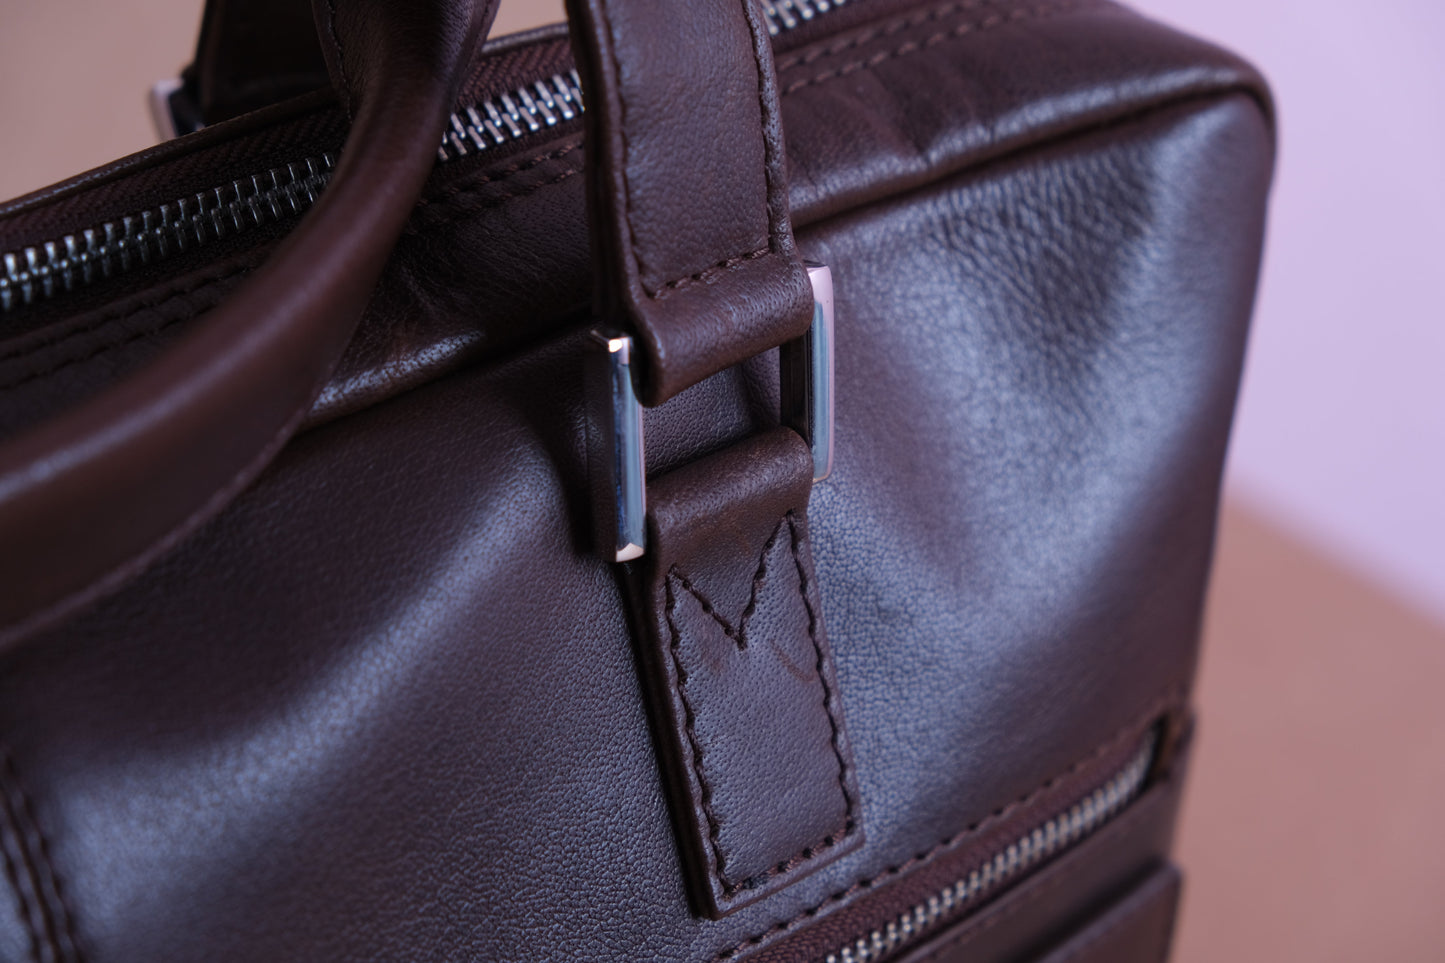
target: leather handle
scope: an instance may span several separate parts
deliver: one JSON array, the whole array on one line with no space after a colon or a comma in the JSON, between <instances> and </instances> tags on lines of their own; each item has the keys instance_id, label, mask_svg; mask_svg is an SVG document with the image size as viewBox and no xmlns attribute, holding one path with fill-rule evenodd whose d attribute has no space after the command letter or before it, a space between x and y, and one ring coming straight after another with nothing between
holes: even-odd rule
<instances>
[{"instance_id":1,"label":"leather handle","mask_svg":"<svg viewBox=\"0 0 1445 963\"><path fill-rule=\"evenodd\" d=\"M597 315L612 326L637 333L643 352L640 393L645 404L656 405L712 374L802 333L811 319L811 291L793 246L771 42L755 0L567 0L576 56L587 92L589 210L597 267ZM313 87L324 79L321 53L309 28L296 17L297 0L208 0L195 61L185 76L203 118L208 124Z\"/></svg>"},{"instance_id":2,"label":"leather handle","mask_svg":"<svg viewBox=\"0 0 1445 963\"><path fill-rule=\"evenodd\" d=\"M235 295L205 317L160 359L89 401L0 447L0 648L113 589L219 511L259 474L290 438L341 356L427 175L467 59L495 17L496 0L314 0L314 14L328 71L354 120L336 172L317 205ZM657 404L713 373L801 334L811 319L811 285L793 246L771 45L752 0L708 0L681 8L672 0L568 0L576 48L589 92L589 209L598 261L599 312L639 333L647 355L643 397Z\"/></svg>"},{"instance_id":3,"label":"leather handle","mask_svg":"<svg viewBox=\"0 0 1445 963\"><path fill-rule=\"evenodd\" d=\"M221 509L266 466L297 427L339 359L423 185L470 54L491 24L496 0L316 0L315 17L332 75L354 118L333 179L312 211L243 286L155 362L88 401L0 447L0 647L26 636L123 581Z\"/></svg>"}]
</instances>

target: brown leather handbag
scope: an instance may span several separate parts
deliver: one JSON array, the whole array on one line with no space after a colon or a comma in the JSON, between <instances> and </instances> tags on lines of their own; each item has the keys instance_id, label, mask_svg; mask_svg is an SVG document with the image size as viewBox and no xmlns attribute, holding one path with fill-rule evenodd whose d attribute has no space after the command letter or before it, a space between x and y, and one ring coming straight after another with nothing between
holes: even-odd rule
<instances>
[{"instance_id":1,"label":"brown leather handbag","mask_svg":"<svg viewBox=\"0 0 1445 963\"><path fill-rule=\"evenodd\" d=\"M0 960L106 962L258 960L1145 963L1166 957L1181 884L1168 852L1189 746L1191 685L1221 472L1254 290L1274 144L1270 99L1258 75L1232 56L1099 0L570 0L571 25L484 42L495 3L482 0L211 0L195 63L159 103L183 137L0 207Z\"/></svg>"}]
</instances>

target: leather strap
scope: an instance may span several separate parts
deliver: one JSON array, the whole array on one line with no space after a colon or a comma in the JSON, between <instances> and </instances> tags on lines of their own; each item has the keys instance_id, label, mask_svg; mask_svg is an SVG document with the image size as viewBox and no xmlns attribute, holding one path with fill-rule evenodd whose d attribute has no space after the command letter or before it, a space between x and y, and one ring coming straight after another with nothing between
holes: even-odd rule
<instances>
[{"instance_id":1,"label":"leather strap","mask_svg":"<svg viewBox=\"0 0 1445 963\"><path fill-rule=\"evenodd\" d=\"M719 371L801 335L813 316L811 290L792 237L777 86L769 37L754 0L717 0L680 4L673 0L568 0L574 45L586 89L589 156L589 211L598 271L598 316L638 335L646 358L639 392L644 404L655 405Z\"/></svg>"},{"instance_id":2,"label":"leather strap","mask_svg":"<svg viewBox=\"0 0 1445 963\"><path fill-rule=\"evenodd\" d=\"M659 719L659 747L674 805L684 865L699 910L717 919L813 873L863 842L857 788L808 541L807 507L814 471L809 446L790 429L779 428L650 482L649 553L632 574L643 615L642 661ZM812 291L791 232L776 79L768 35L753 0L709 0L684 6L665 0L571 0L568 11L587 100L588 198L596 272L598 314L608 323L637 335L646 357L639 392L645 404L658 404L714 373L804 334L812 320Z\"/></svg>"},{"instance_id":3,"label":"leather strap","mask_svg":"<svg viewBox=\"0 0 1445 963\"><path fill-rule=\"evenodd\" d=\"M640 582L645 626L642 657L659 715L662 754L682 831L684 858L702 908L709 916L722 917L794 882L863 844L858 788L809 545L807 510L814 467L808 445L790 429L779 428L656 479L650 486L649 551Z\"/></svg>"},{"instance_id":4,"label":"leather strap","mask_svg":"<svg viewBox=\"0 0 1445 963\"><path fill-rule=\"evenodd\" d=\"M79 406L0 447L0 646L16 640L113 587L216 513L262 470L296 429L340 357L427 175L467 59L492 21L495 0L416 0L402 5L380 0L317 0L316 10L336 83L353 110L353 125L331 183L317 204L269 260L232 296L154 363Z\"/></svg>"},{"instance_id":5,"label":"leather strap","mask_svg":"<svg viewBox=\"0 0 1445 963\"><path fill-rule=\"evenodd\" d=\"M210 125L327 85L328 72L311 7L307 0L207 0L194 58L182 77L204 123Z\"/></svg>"}]
</instances>

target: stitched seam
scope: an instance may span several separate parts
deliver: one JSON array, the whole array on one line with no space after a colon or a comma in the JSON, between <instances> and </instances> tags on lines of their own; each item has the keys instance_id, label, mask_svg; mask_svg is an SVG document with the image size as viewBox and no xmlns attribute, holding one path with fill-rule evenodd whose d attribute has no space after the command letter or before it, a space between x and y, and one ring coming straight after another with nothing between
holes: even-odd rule
<instances>
[{"instance_id":1,"label":"stitched seam","mask_svg":"<svg viewBox=\"0 0 1445 963\"><path fill-rule=\"evenodd\" d=\"M835 55L864 45L878 38L891 36L902 31L952 14L985 6L1001 6L1000 0L951 0L924 11L911 13L883 23L853 36L824 47L820 47L781 58L776 65L779 72L798 66L811 64L822 58Z\"/></svg>"},{"instance_id":2,"label":"stitched seam","mask_svg":"<svg viewBox=\"0 0 1445 963\"><path fill-rule=\"evenodd\" d=\"M849 783L849 763L841 745L842 727L837 716L837 708L840 698L829 683L824 654L818 634L821 619L809 594L809 578L801 555L802 543L795 514L791 510L788 514L793 556L799 577L800 593L809 617L809 634L814 646L816 657L815 668L824 694L824 707L829 721L831 734L830 741L839 766L838 782L845 804L845 818L842 836L847 837L855 831L857 801ZM823 849L834 846L834 838L830 835L823 839ZM806 849L801 855L808 859Z\"/></svg>"},{"instance_id":3,"label":"stitched seam","mask_svg":"<svg viewBox=\"0 0 1445 963\"><path fill-rule=\"evenodd\" d=\"M353 92L345 65L345 58L336 27L336 9L335 0L327 0L328 14L327 25L331 43L336 51L336 57L337 67L344 90L345 96L342 101L349 120L353 117L353 107L352 102Z\"/></svg>"},{"instance_id":4,"label":"stitched seam","mask_svg":"<svg viewBox=\"0 0 1445 963\"><path fill-rule=\"evenodd\" d=\"M500 206L511 200L521 198L563 181L582 172L581 168L566 168L558 176L519 191L494 194L487 203L461 204L455 202L471 194L482 195L475 187L488 183L499 184L517 177L545 161L563 156L581 147L578 143L538 157L508 174L469 182L467 187L449 195L445 204L438 204L439 216L427 225L427 229L434 230L464 219L478 211ZM130 320L146 312L156 310L181 297L203 291L252 269L254 265L249 265L201 280L196 283L174 291L159 299L105 314L84 327L66 333L56 338L0 356L0 362L31 356L96 331L112 322ZM110 351L122 348L134 341L156 334L174 324L193 319L195 314L175 319L158 328L98 346L95 351L23 377L17 381L0 384L0 391L10 390ZM423 232L410 227L406 234L415 235Z\"/></svg>"},{"instance_id":5,"label":"stitched seam","mask_svg":"<svg viewBox=\"0 0 1445 963\"><path fill-rule=\"evenodd\" d=\"M678 680L675 691L683 703L685 728L695 762L692 771L701 788L701 803L709 828L709 840L716 866L713 875L722 886L725 894L731 896L745 889L754 889L770 880L795 869L836 845L856 830L856 801L848 786L849 767L841 746L841 727L835 711L836 696L826 680L824 654L817 630L820 620L808 595L808 581L801 555L801 544L795 512L789 510L764 545L748 607L739 622L742 629L736 633L705 597L700 594L674 565L665 583L666 619L671 636L670 648ZM785 526L789 529L791 551L799 578L799 592L809 618L809 636L815 652L815 663L824 698L823 706L831 728L831 745L839 766L838 781L845 805L845 818L841 833L829 833L816 843L810 844L763 872L736 883L726 878L724 857L719 840L720 822L712 805L713 794L702 765L702 749L696 734L694 713L687 695L687 674L680 660L681 636L674 615L676 599L671 586L674 578L700 602L705 610L743 650L745 646L745 627L756 608L757 594L766 574L767 559Z\"/></svg>"},{"instance_id":6,"label":"stitched seam","mask_svg":"<svg viewBox=\"0 0 1445 963\"><path fill-rule=\"evenodd\" d=\"M575 141L555 150L521 161L474 179L469 179L422 200L419 207L423 207L460 197L483 193L479 188L483 185L506 180L516 175L532 169L547 161L559 159L582 148L581 141Z\"/></svg>"},{"instance_id":7,"label":"stitched seam","mask_svg":"<svg viewBox=\"0 0 1445 963\"><path fill-rule=\"evenodd\" d=\"M183 296L203 291L252 269L253 265L249 265L209 278L172 292L160 299L106 314L82 328L68 332L54 339L0 356L0 361L8 361L30 356L95 331L112 322L130 320L148 311L153 311ZM427 229L437 229L464 219L477 211L500 206L511 200L521 198L563 181L582 172L581 168L567 168L555 177L520 191L495 194L488 203L462 205L453 202L465 195L482 191L459 190L455 198L449 197L444 207L444 213L427 225ZM151 336L175 324L193 319L195 314L172 320L161 327L99 346L94 351L0 386L0 391L10 390L74 364L78 364L110 351L122 348L134 341ZM470 183L501 183L513 179L552 157L543 155L511 174ZM554 152L558 157L578 148L578 144ZM409 228L407 234L415 235L423 232Z\"/></svg>"},{"instance_id":8,"label":"stitched seam","mask_svg":"<svg viewBox=\"0 0 1445 963\"><path fill-rule=\"evenodd\" d=\"M669 580L675 579L699 602L705 614L711 617L721 628L724 633L735 642L740 650L746 649L746 639L744 629L735 628L720 612L719 613L713 603L674 565L669 571ZM745 629L746 617L739 622Z\"/></svg>"},{"instance_id":9,"label":"stitched seam","mask_svg":"<svg viewBox=\"0 0 1445 963\"><path fill-rule=\"evenodd\" d=\"M967 21L950 29L932 34L920 41L909 41L890 51L882 51L863 59L854 61L793 83L784 88L783 94L790 94L810 86L848 75L862 69L875 67L889 60L914 53L932 46L973 33L981 33L997 27L1070 11L1088 5L1082 0L1063 0L1063 2L1045 3L1033 7L1015 9L1006 14L1001 13L993 14L980 20Z\"/></svg>"},{"instance_id":10,"label":"stitched seam","mask_svg":"<svg viewBox=\"0 0 1445 963\"><path fill-rule=\"evenodd\" d=\"M651 295L654 301L662 301L674 291L685 288L699 282L709 282L722 275L739 267L744 263L762 258L772 253L771 248L763 248L752 252L723 260L698 273L679 279L668 282Z\"/></svg>"},{"instance_id":11,"label":"stitched seam","mask_svg":"<svg viewBox=\"0 0 1445 963\"><path fill-rule=\"evenodd\" d=\"M448 200L445 205L437 205L438 210L435 216L422 226L408 225L404 232L409 236L422 236L427 232L462 221L479 211L502 207L509 201L529 196L543 189L560 183L582 172L582 168L567 167L555 177L514 192L502 192L489 195L482 191L468 191ZM494 183L501 183L506 179L499 179ZM467 203L456 203L463 199Z\"/></svg>"},{"instance_id":12,"label":"stitched seam","mask_svg":"<svg viewBox=\"0 0 1445 963\"><path fill-rule=\"evenodd\" d=\"M48 926L44 917L44 909L31 898L35 888L20 833L11 809L8 793L0 792L0 851L3 851L6 875L19 906L18 913L28 935L31 960L40 963L48 943Z\"/></svg>"},{"instance_id":13,"label":"stitched seam","mask_svg":"<svg viewBox=\"0 0 1445 963\"><path fill-rule=\"evenodd\" d=\"M921 865L935 859L945 850L991 827L1100 758L1148 725L1166 708L1177 702L1184 692L1183 685L1177 684L1172 686L1143 713L1071 766L1015 800L1004 805L919 854L832 894L806 910L720 952L712 958L712 963L725 963L744 951L760 945L773 937L783 935L816 916L822 910L864 894Z\"/></svg>"},{"instance_id":14,"label":"stitched seam","mask_svg":"<svg viewBox=\"0 0 1445 963\"><path fill-rule=\"evenodd\" d=\"M746 628L756 611L759 594L767 573L767 560L782 531L783 526L781 522L766 543L752 582L749 601L740 619L740 626L745 633ZM789 511L784 515L784 520L790 524L793 512Z\"/></svg>"},{"instance_id":15,"label":"stitched seam","mask_svg":"<svg viewBox=\"0 0 1445 963\"><path fill-rule=\"evenodd\" d=\"M845 818L841 833L829 833L816 843L805 846L796 853L764 872L751 877L733 889L729 895L743 888L755 888L770 880L797 868L837 845L842 840L853 834L856 828L855 800L847 785L848 766L840 745L840 727L834 709L834 695L824 673L825 658L817 632L819 620L807 593L807 575L800 556L800 543L796 525L796 514L790 510L785 516L791 539L791 548L799 579L799 592L809 617L809 635L815 651L815 663L824 697L823 705L830 724L832 748L839 765L838 779L845 805Z\"/></svg>"},{"instance_id":16,"label":"stitched seam","mask_svg":"<svg viewBox=\"0 0 1445 963\"><path fill-rule=\"evenodd\" d=\"M618 111L618 138L622 148L621 179L623 191L624 213L630 242L629 246L639 285L649 297L653 296L642 282L643 271L637 234L634 221L630 172L630 159L631 153L628 132L626 98L617 95ZM605 11L606 5L605 1L598 4L598 9L604 20L603 29L608 35L608 49L612 63L613 77L621 79L621 69L616 50L617 38L613 31L611 18ZM605 154L605 150L599 145L598 154Z\"/></svg>"},{"instance_id":17,"label":"stitched seam","mask_svg":"<svg viewBox=\"0 0 1445 963\"><path fill-rule=\"evenodd\" d=\"M56 960L74 963L81 961L73 915L66 904L59 878L50 859L48 842L40 830L34 814L34 807L18 776L12 751L0 742L0 788L5 798L0 808L20 844L20 850L28 866L30 880L44 927L41 932L31 931L32 949L40 960ZM29 917L28 921L33 928L36 918Z\"/></svg>"},{"instance_id":18,"label":"stitched seam","mask_svg":"<svg viewBox=\"0 0 1445 963\"><path fill-rule=\"evenodd\" d=\"M752 0L741 0L744 14L752 41L756 75L758 105L763 136L765 187L765 210L768 223L769 249L778 250L783 232L780 210L786 210L788 198L784 197L781 207L774 203L779 186L775 173L786 159L778 157L778 144L770 132L781 131L781 120L774 115L781 103L770 104L768 95L768 78L761 51L765 47L771 54L771 39L762 25L760 12ZM777 73L775 65L772 77L776 80Z\"/></svg>"},{"instance_id":19,"label":"stitched seam","mask_svg":"<svg viewBox=\"0 0 1445 963\"><path fill-rule=\"evenodd\" d=\"M179 297L199 290L233 276L237 271L201 278L192 284L175 289L157 300L149 300L104 313L83 327L60 333L55 337L0 354L0 363L34 355L94 332L115 320L131 318L147 310L154 310Z\"/></svg>"},{"instance_id":20,"label":"stitched seam","mask_svg":"<svg viewBox=\"0 0 1445 963\"><path fill-rule=\"evenodd\" d=\"M118 341L108 342L84 354L64 360L47 368L30 373L16 380L0 385L0 391L14 390L68 368L85 362L138 341L150 338L176 325L191 319L196 315L184 314L155 327L134 333ZM169 303L248 271L250 267L246 266L176 292L152 304L146 304L122 316L120 320L127 320L149 311L155 311ZM78 337L101 326L103 322L74 333ZM54 343L67 342L68 337Z\"/></svg>"},{"instance_id":21,"label":"stitched seam","mask_svg":"<svg viewBox=\"0 0 1445 963\"><path fill-rule=\"evenodd\" d=\"M674 692L679 696L684 708L684 727L690 746L689 767L701 790L700 802L709 828L709 838L715 865L713 874L726 891L730 885L725 876L725 860L719 842L720 825L712 804L712 791L702 767L702 748L696 734L694 713L686 693L687 673L682 664L680 656L681 635L674 618L675 600L670 578L665 583L666 619L671 635L671 653L677 680Z\"/></svg>"},{"instance_id":22,"label":"stitched seam","mask_svg":"<svg viewBox=\"0 0 1445 963\"><path fill-rule=\"evenodd\" d=\"M622 181L624 196L624 210L631 242L631 252L640 287L650 300L662 301L671 293L695 283L709 281L746 263L771 254L777 245L780 229L771 203L765 203L765 213L768 224L769 247L728 257L695 274L665 282L652 289L642 282L643 267L634 219L629 167L630 147L627 136L626 100L619 95L620 130L618 135L623 147ZM745 19L753 46L753 54L757 75L757 92L761 123L764 129L763 142L767 199L770 200L777 186L773 171L776 161L776 146L765 133L770 114L767 104L765 70L757 51L759 28L751 5L754 0L741 0ZM611 50L615 76L620 76L620 66L617 60L614 36ZM611 32L610 18L606 29Z\"/></svg>"},{"instance_id":23,"label":"stitched seam","mask_svg":"<svg viewBox=\"0 0 1445 963\"><path fill-rule=\"evenodd\" d=\"M690 580L675 564L670 569L668 575L680 582L685 589L697 599L706 614L715 620L727 636L735 641L740 649L746 649L746 629L756 609L758 594L766 576L767 560L783 528L781 521L763 547L758 567L752 581L750 598L736 628L720 613L715 605Z\"/></svg>"},{"instance_id":24,"label":"stitched seam","mask_svg":"<svg viewBox=\"0 0 1445 963\"><path fill-rule=\"evenodd\" d=\"M1035 795L1047 789L1060 779L1065 778L1078 768L1085 764L1086 760L1077 764L1067 772L1053 778L1033 792L971 827L959 835L944 841L928 852L897 867L891 868L878 876L860 881L855 887L829 898L811 909L784 923L779 924L769 931L738 945L714 958L717 962L730 959L745 946L755 945L775 932L781 932L793 926L802 920L816 914L820 910L831 904L853 896L860 892L856 887L863 887L864 891L874 888L882 882L885 876L890 877L910 868L920 861L932 857L940 850L960 840L963 836L980 829L993 818L1026 802ZM1031 16L1041 16L1050 12L1062 12L1086 4L1076 3L1044 4L1018 17L1019 10L1006 22L1027 19ZM499 202L521 197L580 172L575 170L570 170L553 181L538 185L532 189L514 194L504 194L499 197ZM836 71L829 71L815 77L803 84L787 88L784 93L789 94L802 87L835 79L843 74ZM882 59L884 60L917 52L933 43L925 42L925 44L906 44ZM210 280L184 292L189 293L217 284L233 275L227 274ZM456 216L436 223L440 226L463 217L470 211L462 211ZM132 317L154 307L154 305L145 305L124 317ZM969 25L969 29L956 29L952 35L961 36L971 31L974 27ZM861 63L867 67L882 61L870 59ZM111 347L121 347L134 339L127 339ZM934 35L938 40L947 39L947 35ZM998 21L983 28L1001 25ZM671 594L669 589L669 608L672 603ZM332 8L332 13L334 18L334 4L329 3ZM169 322L167 326L178 322ZM498 181L506 179L498 177ZM342 70L344 80L344 66ZM624 170L624 183L626 178ZM72 332L78 334L83 332Z\"/></svg>"},{"instance_id":25,"label":"stitched seam","mask_svg":"<svg viewBox=\"0 0 1445 963\"><path fill-rule=\"evenodd\" d=\"M240 268L221 273L178 288L155 301L144 301L116 311L109 311L82 327L31 346L5 354L0 354L0 361L10 361L34 356L49 348L58 347L99 330L112 321L127 321L147 311L155 311L178 299L224 281L250 269L248 264L245 268ZM0 386L1 390L25 383L24 379ZM108 346L117 347L125 341L107 341Z\"/></svg>"}]
</instances>

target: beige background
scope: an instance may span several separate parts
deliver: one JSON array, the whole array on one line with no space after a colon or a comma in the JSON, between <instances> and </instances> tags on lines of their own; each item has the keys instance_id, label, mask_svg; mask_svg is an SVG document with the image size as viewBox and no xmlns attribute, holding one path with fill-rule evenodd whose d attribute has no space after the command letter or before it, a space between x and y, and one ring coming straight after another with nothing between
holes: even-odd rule
<instances>
[{"instance_id":1,"label":"beige background","mask_svg":"<svg viewBox=\"0 0 1445 963\"><path fill-rule=\"evenodd\" d=\"M1445 954L1445 831L1439 818L1445 798L1445 630L1364 577L1232 498L1225 514L1199 693L1202 725L1179 851L1189 877L1177 953L1179 963L1226 961L1440 961ZM0 198L12 197L152 144L144 94L151 83L187 62L198 22L199 0L0 0ZM559 0L507 0L498 24L503 32L561 18Z\"/></svg>"}]
</instances>

